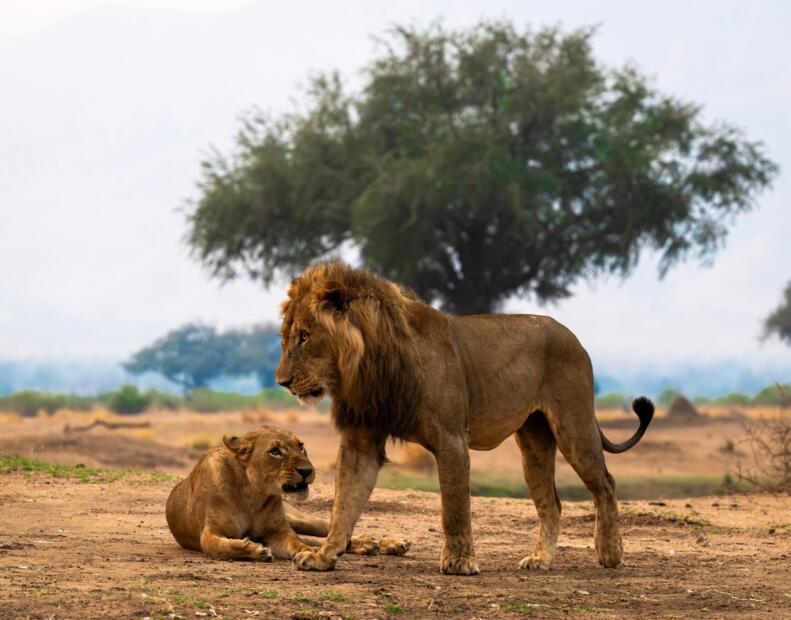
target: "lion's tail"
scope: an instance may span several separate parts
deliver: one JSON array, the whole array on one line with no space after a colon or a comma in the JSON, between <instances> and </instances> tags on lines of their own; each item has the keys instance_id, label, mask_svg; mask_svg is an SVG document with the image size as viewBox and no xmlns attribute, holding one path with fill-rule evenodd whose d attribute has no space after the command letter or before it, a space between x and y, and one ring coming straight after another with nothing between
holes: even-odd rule
<instances>
[{"instance_id":1,"label":"lion's tail","mask_svg":"<svg viewBox=\"0 0 791 620\"><path fill-rule=\"evenodd\" d=\"M635 433L627 440L617 445L606 438L600 428L599 431L604 450L610 453L622 453L633 447L641 439L648 427L653 417L655 409L654 405L651 400L643 396L633 400L632 407L639 419L639 427Z\"/></svg>"}]
</instances>

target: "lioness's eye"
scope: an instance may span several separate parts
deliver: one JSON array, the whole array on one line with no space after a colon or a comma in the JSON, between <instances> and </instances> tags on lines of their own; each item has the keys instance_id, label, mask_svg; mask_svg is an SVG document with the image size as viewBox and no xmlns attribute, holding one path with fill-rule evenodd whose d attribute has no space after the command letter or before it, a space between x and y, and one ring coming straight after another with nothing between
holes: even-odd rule
<instances>
[{"instance_id":1,"label":"lioness's eye","mask_svg":"<svg viewBox=\"0 0 791 620\"><path fill-rule=\"evenodd\" d=\"M308 340L309 336L308 332L304 331L300 331L299 339L300 343L304 343Z\"/></svg>"},{"instance_id":2,"label":"lioness's eye","mask_svg":"<svg viewBox=\"0 0 791 620\"><path fill-rule=\"evenodd\" d=\"M304 445L303 443L299 443L298 445L298 449L301 451L304 451Z\"/></svg>"},{"instance_id":3,"label":"lioness's eye","mask_svg":"<svg viewBox=\"0 0 791 620\"><path fill-rule=\"evenodd\" d=\"M280 456L282 455L281 450L277 447L275 447L269 450L269 454L273 456Z\"/></svg>"}]
</instances>

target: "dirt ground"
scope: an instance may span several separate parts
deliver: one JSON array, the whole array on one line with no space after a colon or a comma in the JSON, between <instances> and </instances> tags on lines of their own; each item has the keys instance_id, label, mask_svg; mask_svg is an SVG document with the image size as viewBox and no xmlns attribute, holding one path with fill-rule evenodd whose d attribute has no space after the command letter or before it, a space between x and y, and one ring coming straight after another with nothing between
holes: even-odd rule
<instances>
[{"instance_id":1,"label":"dirt ground","mask_svg":"<svg viewBox=\"0 0 791 620\"><path fill-rule=\"evenodd\" d=\"M377 489L357 531L401 535L411 539L414 547L404 558L344 556L333 573L301 573L282 560L271 564L214 561L179 548L168 533L163 508L172 483L156 483L133 477L106 484L82 483L41 473L0 473L0 618L166 618L213 616L230 618L415 617L575 617L589 614L598 617L791 617L791 524L789 499L767 496L699 498L691 501L668 501L663 507L643 502L623 502L621 519L627 562L620 569L608 570L598 567L592 546L593 514L590 502L565 502L557 563L549 572L519 572L515 565L531 546L537 521L530 500L473 498L474 530L482 575L474 577L441 576L436 567L441 544L439 499L437 494ZM329 512L332 486L319 483L303 508L320 513Z\"/></svg>"},{"instance_id":2,"label":"dirt ground","mask_svg":"<svg viewBox=\"0 0 791 620\"><path fill-rule=\"evenodd\" d=\"M192 618L196 617L261 618L517 617L527 615L542 617L791 617L791 497L757 495L697 497L690 499L621 502L626 564L615 571L598 567L592 541L594 520L592 502L564 502L559 553L550 572L519 572L515 565L532 547L538 521L531 500L473 497L473 524L481 576L453 577L438 574L438 558L442 543L439 495L411 490L377 489L356 531L407 537L414 545L404 558L344 556L332 573L297 573L288 562L261 564L214 561L176 546L166 526L163 505L174 482L133 472L114 482L85 482L42 473L0 472L0 618ZM186 474L198 458L201 446L217 444L223 433L240 434L262 422L292 429L304 440L320 474L305 509L328 515L332 496L332 466L337 440L325 413L267 411L203 415L186 412L158 412L122 419L151 423L147 428L64 433L64 424L79 425L95 419L120 420L104 412L59 414L29 419L0 414L0 450L49 462ZM740 436L738 419L718 418L688 425L668 424L659 418L639 446L626 454L607 457L614 476L720 474L728 470L721 447ZM475 471L519 476L519 456L512 441L493 451L471 455ZM616 441L633 431L631 418L604 417L604 429ZM404 457L403 446L393 446L389 453L394 462ZM573 474L559 457L558 478Z\"/></svg>"}]
</instances>

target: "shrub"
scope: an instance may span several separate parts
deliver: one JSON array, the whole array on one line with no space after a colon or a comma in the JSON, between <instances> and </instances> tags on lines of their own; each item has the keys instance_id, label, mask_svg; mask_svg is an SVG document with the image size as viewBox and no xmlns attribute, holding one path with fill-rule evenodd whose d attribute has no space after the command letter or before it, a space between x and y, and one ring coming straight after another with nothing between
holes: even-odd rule
<instances>
[{"instance_id":1,"label":"shrub","mask_svg":"<svg viewBox=\"0 0 791 620\"><path fill-rule=\"evenodd\" d=\"M752 456L754 464L752 467L744 467L741 461L737 461L735 474L738 479L757 489L765 491L791 493L791 412L788 408L791 402L783 387L778 384L776 388L780 402L780 410L776 416L762 416L756 419L747 421L743 424L744 436L742 443L746 444Z\"/></svg>"},{"instance_id":2,"label":"shrub","mask_svg":"<svg viewBox=\"0 0 791 620\"><path fill-rule=\"evenodd\" d=\"M165 392L151 389L147 391L146 394L149 398L151 407L174 411L184 406L184 399L178 396Z\"/></svg>"},{"instance_id":3,"label":"shrub","mask_svg":"<svg viewBox=\"0 0 791 620\"><path fill-rule=\"evenodd\" d=\"M752 404L752 399L744 394L738 393L730 393L720 398L716 399L716 404L734 406L746 406Z\"/></svg>"},{"instance_id":4,"label":"shrub","mask_svg":"<svg viewBox=\"0 0 791 620\"><path fill-rule=\"evenodd\" d=\"M123 414L133 414L140 413L149 407L152 398L147 394L141 393L136 386L127 384L122 386L119 390L111 395L108 402L109 408L116 413Z\"/></svg>"},{"instance_id":5,"label":"shrub","mask_svg":"<svg viewBox=\"0 0 791 620\"><path fill-rule=\"evenodd\" d=\"M92 406L92 399L69 394L54 394L30 390L17 392L4 397L0 397L0 410L14 411L25 417L33 417L43 410L51 415L59 409L66 408L80 410L89 410Z\"/></svg>"},{"instance_id":6,"label":"shrub","mask_svg":"<svg viewBox=\"0 0 791 620\"><path fill-rule=\"evenodd\" d=\"M658 404L665 406L669 406L677 397L682 396L681 392L674 388L665 388L659 395L657 399Z\"/></svg>"},{"instance_id":7,"label":"shrub","mask_svg":"<svg viewBox=\"0 0 791 620\"><path fill-rule=\"evenodd\" d=\"M791 384L781 385L779 390L777 385L768 386L760 391L753 399L754 404L760 405L779 406L783 406L787 403L783 398L783 392L786 394L791 394Z\"/></svg>"},{"instance_id":8,"label":"shrub","mask_svg":"<svg viewBox=\"0 0 791 620\"><path fill-rule=\"evenodd\" d=\"M616 392L610 392L595 398L595 409L623 409L628 407L629 398L624 394Z\"/></svg>"}]
</instances>

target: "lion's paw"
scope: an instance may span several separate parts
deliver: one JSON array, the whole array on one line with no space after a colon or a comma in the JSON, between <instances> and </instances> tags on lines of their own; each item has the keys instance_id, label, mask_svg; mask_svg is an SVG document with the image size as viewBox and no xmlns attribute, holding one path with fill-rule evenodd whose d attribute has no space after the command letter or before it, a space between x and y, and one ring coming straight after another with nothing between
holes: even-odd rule
<instances>
[{"instance_id":1,"label":"lion's paw","mask_svg":"<svg viewBox=\"0 0 791 620\"><path fill-rule=\"evenodd\" d=\"M548 570L552 563L553 558L544 552L536 551L531 554L521 559L518 565L519 569L524 570Z\"/></svg>"},{"instance_id":2,"label":"lion's paw","mask_svg":"<svg viewBox=\"0 0 791 620\"><path fill-rule=\"evenodd\" d=\"M441 558L440 566L440 570L443 574L456 575L476 575L480 573L480 568L474 556L449 556Z\"/></svg>"},{"instance_id":3,"label":"lion's paw","mask_svg":"<svg viewBox=\"0 0 791 620\"><path fill-rule=\"evenodd\" d=\"M411 547L411 542L395 538L385 537L380 540L379 549L380 554L385 555L401 556L407 553L407 552Z\"/></svg>"},{"instance_id":4,"label":"lion's paw","mask_svg":"<svg viewBox=\"0 0 791 620\"><path fill-rule=\"evenodd\" d=\"M377 555L380 551L380 543L372 537L367 535L359 535L352 537L347 549L349 553L357 555Z\"/></svg>"},{"instance_id":5,"label":"lion's paw","mask_svg":"<svg viewBox=\"0 0 791 620\"><path fill-rule=\"evenodd\" d=\"M336 561L329 559L322 555L320 551L307 550L298 553L293 557L292 562L297 569L307 571L328 571L334 569Z\"/></svg>"},{"instance_id":6,"label":"lion's paw","mask_svg":"<svg viewBox=\"0 0 791 620\"><path fill-rule=\"evenodd\" d=\"M616 568L623 565L623 551L619 544L618 546L612 546L609 548L597 550L598 554L599 562L604 568Z\"/></svg>"}]
</instances>

